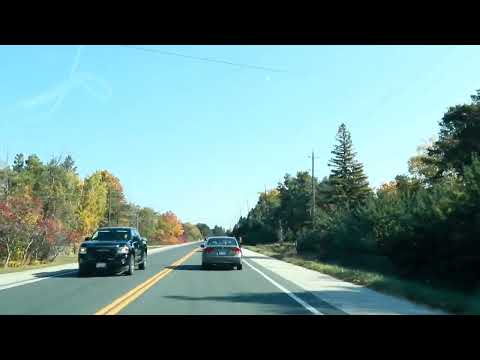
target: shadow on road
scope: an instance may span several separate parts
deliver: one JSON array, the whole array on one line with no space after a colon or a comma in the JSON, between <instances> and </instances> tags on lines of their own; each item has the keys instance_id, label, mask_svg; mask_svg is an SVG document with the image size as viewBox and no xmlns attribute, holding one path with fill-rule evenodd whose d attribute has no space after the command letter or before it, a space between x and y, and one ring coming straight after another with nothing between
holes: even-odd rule
<instances>
[{"instance_id":1,"label":"shadow on road","mask_svg":"<svg viewBox=\"0 0 480 360\"><path fill-rule=\"evenodd\" d=\"M196 296L177 295L165 296L166 298L183 301L222 302L249 304L257 306L262 305L267 306L266 310L276 314L301 315L311 315L312 313L299 304L294 301L286 294L282 292L267 292L263 293L236 293L225 296ZM346 313L327 304L320 301L315 301L312 305L325 314L334 315L345 315ZM295 294L298 298L307 299L312 302L312 295L305 292L296 292Z\"/></svg>"},{"instance_id":2,"label":"shadow on road","mask_svg":"<svg viewBox=\"0 0 480 360\"><path fill-rule=\"evenodd\" d=\"M292 292L296 297L301 299L325 315L347 315L349 314L326 300L334 298L343 303L348 304L348 308L355 313L364 314L389 315L399 314L406 315L427 315L442 314L439 310L433 309L423 306L402 304L398 299L390 300L376 300L368 296L356 296L360 289L344 288L339 288L334 290L316 291L312 292L304 291L298 291ZM282 292L258 292L256 293L235 293L224 296L198 296L176 295L164 296L168 298L181 301L219 302L238 303L257 305L271 305L275 312L283 312L287 314L312 314L292 299L286 294Z\"/></svg>"},{"instance_id":3,"label":"shadow on road","mask_svg":"<svg viewBox=\"0 0 480 360\"><path fill-rule=\"evenodd\" d=\"M200 265L180 265L178 266L167 266L166 268L175 270L186 271L210 271L221 270L223 271L228 270L232 270L232 266L226 265L219 265L212 267L207 270L205 269Z\"/></svg>"},{"instance_id":4,"label":"shadow on road","mask_svg":"<svg viewBox=\"0 0 480 360\"><path fill-rule=\"evenodd\" d=\"M176 295L166 296L166 298L182 301L219 302L236 303L271 306L272 310L277 313L294 314L312 314L292 299L287 294L280 292L259 292L257 293L235 293L224 296L198 296ZM351 300L347 301L351 310L359 314L394 315L422 315L435 314L437 310L421 306L408 306L402 305L398 302L384 301L386 302L358 298L359 301L355 303ZM293 292L294 295L303 300L325 315L348 315L347 312L320 298L329 299L334 295L337 299L347 299L357 293L358 289L345 288L345 289L326 290L319 292L297 291Z\"/></svg>"},{"instance_id":5,"label":"shadow on road","mask_svg":"<svg viewBox=\"0 0 480 360\"><path fill-rule=\"evenodd\" d=\"M181 265L177 266L167 266L168 269L178 270L185 271L202 271L203 269L201 265Z\"/></svg>"},{"instance_id":6,"label":"shadow on road","mask_svg":"<svg viewBox=\"0 0 480 360\"><path fill-rule=\"evenodd\" d=\"M410 303L410 304L405 303L405 300L392 297L381 299L376 299L362 293L361 289L346 287L338 287L333 290L315 291L311 292L307 291L298 291L292 292L295 296L305 301L323 314L328 315L348 315L347 310L342 310L327 299L335 299L348 307L349 311L359 314L392 315L440 315L445 313L438 309L434 309L427 306ZM166 296L164 297L181 301L221 302L240 303L270 305L275 306L275 311L283 311L288 314L303 313L311 313L291 299L288 295L282 292L259 292L257 293L235 293L225 296L197 296L177 295Z\"/></svg>"},{"instance_id":7,"label":"shadow on road","mask_svg":"<svg viewBox=\"0 0 480 360\"><path fill-rule=\"evenodd\" d=\"M33 274L34 277L37 278L59 277L63 277L63 276L67 277L67 275L73 275L75 278L77 275L77 270L75 269L66 269L68 270L51 271L45 272L41 272Z\"/></svg>"},{"instance_id":8,"label":"shadow on road","mask_svg":"<svg viewBox=\"0 0 480 360\"><path fill-rule=\"evenodd\" d=\"M89 274L81 277L79 274L78 270L74 269L66 270L51 272L44 272L33 274L37 278L47 278L51 277L62 278L85 278L100 277L107 278L112 277L125 276L122 274L118 274L105 272L101 272Z\"/></svg>"}]
</instances>

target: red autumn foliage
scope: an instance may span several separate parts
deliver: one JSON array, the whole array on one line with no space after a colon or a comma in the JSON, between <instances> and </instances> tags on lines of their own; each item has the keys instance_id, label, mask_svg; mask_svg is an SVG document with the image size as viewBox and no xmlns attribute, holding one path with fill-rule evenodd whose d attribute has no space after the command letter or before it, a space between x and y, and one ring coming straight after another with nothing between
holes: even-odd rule
<instances>
[{"instance_id":1,"label":"red autumn foliage","mask_svg":"<svg viewBox=\"0 0 480 360\"><path fill-rule=\"evenodd\" d=\"M66 236L68 243L73 244L77 244L81 242L83 233L79 230L69 230L71 231L67 231Z\"/></svg>"},{"instance_id":2,"label":"red autumn foliage","mask_svg":"<svg viewBox=\"0 0 480 360\"><path fill-rule=\"evenodd\" d=\"M63 226L60 221L52 218L48 218L46 219L42 219L38 224L39 228L45 235L47 242L51 245L55 245L63 233Z\"/></svg>"},{"instance_id":3,"label":"red autumn foliage","mask_svg":"<svg viewBox=\"0 0 480 360\"><path fill-rule=\"evenodd\" d=\"M41 259L55 257L55 247L63 235L64 231L62 223L56 219L52 218L44 218L43 205L41 200L25 196L19 196L15 197L11 197L6 201L0 202L0 257L6 259L4 266L8 266L8 260L18 260L24 263L33 257Z\"/></svg>"}]
</instances>

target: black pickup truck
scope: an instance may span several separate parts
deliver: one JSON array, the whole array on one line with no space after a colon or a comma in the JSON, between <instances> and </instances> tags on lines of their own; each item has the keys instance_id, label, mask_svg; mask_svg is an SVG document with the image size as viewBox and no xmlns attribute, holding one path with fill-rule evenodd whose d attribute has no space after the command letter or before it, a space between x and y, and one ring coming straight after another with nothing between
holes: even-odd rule
<instances>
[{"instance_id":1,"label":"black pickup truck","mask_svg":"<svg viewBox=\"0 0 480 360\"><path fill-rule=\"evenodd\" d=\"M80 247L78 256L79 268L79 275L82 276L99 271L106 272L122 273L126 272L128 275L132 275L136 267L141 270L145 269L147 262L147 240L141 237L137 229L130 227L101 227L91 237L87 237Z\"/></svg>"}]
</instances>

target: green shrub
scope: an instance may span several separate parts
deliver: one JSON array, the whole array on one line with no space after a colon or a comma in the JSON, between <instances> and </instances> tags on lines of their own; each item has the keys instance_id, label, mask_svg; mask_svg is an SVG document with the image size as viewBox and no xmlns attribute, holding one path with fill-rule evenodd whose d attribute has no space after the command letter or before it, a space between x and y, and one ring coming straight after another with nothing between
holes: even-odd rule
<instances>
[{"instance_id":1,"label":"green shrub","mask_svg":"<svg viewBox=\"0 0 480 360\"><path fill-rule=\"evenodd\" d=\"M307 252L313 252L321 256L322 256L328 247L326 233L324 230L316 229L317 230L307 229L303 229L296 235L296 248L298 253Z\"/></svg>"}]
</instances>

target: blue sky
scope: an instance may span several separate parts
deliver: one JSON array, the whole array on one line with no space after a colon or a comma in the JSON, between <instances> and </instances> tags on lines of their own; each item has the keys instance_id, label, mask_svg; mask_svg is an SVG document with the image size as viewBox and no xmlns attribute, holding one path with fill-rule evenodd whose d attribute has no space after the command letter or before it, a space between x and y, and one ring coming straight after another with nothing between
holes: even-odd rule
<instances>
[{"instance_id":1,"label":"blue sky","mask_svg":"<svg viewBox=\"0 0 480 360\"><path fill-rule=\"evenodd\" d=\"M417 146L437 134L439 121L448 106L469 101L470 97L480 86L480 46L147 46L153 49L167 50L189 55L284 69L288 72L271 72L151 53L115 46L0 46L0 156L4 159L8 150L11 161L15 153L38 154L44 161L53 156L71 154L76 162L81 176L86 176L99 169L107 169L120 178L129 201L161 211L172 210L184 221L231 226L255 204L259 191L276 186L285 174L310 169L309 153L314 149L317 157L316 175L321 178L329 173L328 162L338 126L344 121L351 132L354 145L372 186L377 186L398 174L407 173L407 159L415 154Z\"/></svg>"}]
</instances>

